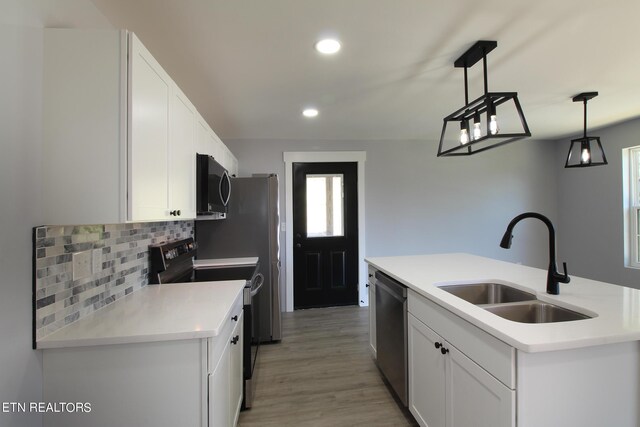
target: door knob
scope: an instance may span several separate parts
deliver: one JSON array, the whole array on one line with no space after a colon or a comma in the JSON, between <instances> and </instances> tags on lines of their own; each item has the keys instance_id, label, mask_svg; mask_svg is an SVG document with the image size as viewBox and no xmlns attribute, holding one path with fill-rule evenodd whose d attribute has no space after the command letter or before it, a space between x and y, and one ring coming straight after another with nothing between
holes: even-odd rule
<instances>
[{"instance_id":1,"label":"door knob","mask_svg":"<svg viewBox=\"0 0 640 427\"><path fill-rule=\"evenodd\" d=\"M442 354L445 355L448 353L449 353L449 349L448 349L444 347L443 347L440 349Z\"/></svg>"}]
</instances>

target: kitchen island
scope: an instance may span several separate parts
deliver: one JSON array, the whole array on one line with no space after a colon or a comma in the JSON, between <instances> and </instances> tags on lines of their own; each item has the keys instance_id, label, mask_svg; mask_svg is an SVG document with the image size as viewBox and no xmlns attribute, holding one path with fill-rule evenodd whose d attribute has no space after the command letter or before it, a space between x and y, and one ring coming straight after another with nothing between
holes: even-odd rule
<instances>
[{"instance_id":1,"label":"kitchen island","mask_svg":"<svg viewBox=\"0 0 640 427\"><path fill-rule=\"evenodd\" d=\"M574 277L569 284L561 284L560 295L545 294L547 271L466 254L439 254L435 255L368 258L371 276L380 271L408 288L408 344L409 408L421 425L436 426L593 426L610 425L634 427L640 425L640 290ZM592 318L566 322L531 324L507 320L441 289L441 285L496 282L534 293L538 299L587 315Z\"/></svg>"},{"instance_id":2,"label":"kitchen island","mask_svg":"<svg viewBox=\"0 0 640 427\"><path fill-rule=\"evenodd\" d=\"M80 402L89 404L90 412L46 413L44 419L44 426L111 426L115 425L162 426L188 425L193 426L228 426L236 424L242 398L242 337L243 331L242 292L246 281L230 281L149 285L38 341L37 348L43 350L43 395L46 402Z\"/></svg>"}]
</instances>

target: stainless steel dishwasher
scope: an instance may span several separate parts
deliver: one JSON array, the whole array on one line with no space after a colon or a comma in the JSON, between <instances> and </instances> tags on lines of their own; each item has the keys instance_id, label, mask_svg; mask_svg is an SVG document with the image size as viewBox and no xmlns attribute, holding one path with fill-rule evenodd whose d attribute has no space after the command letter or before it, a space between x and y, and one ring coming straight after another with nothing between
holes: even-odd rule
<instances>
[{"instance_id":1,"label":"stainless steel dishwasher","mask_svg":"<svg viewBox=\"0 0 640 427\"><path fill-rule=\"evenodd\" d=\"M408 384L407 379L408 375L407 358L407 288L403 285L390 277L380 272L375 272L375 286L377 363L380 370L397 395L400 401L406 406L408 405Z\"/></svg>"}]
</instances>

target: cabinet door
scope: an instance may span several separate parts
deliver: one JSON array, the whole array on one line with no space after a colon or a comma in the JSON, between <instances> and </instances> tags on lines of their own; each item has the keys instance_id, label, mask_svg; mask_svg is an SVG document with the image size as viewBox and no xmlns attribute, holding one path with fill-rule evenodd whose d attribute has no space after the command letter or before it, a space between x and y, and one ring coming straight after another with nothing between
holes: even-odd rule
<instances>
[{"instance_id":1,"label":"cabinet door","mask_svg":"<svg viewBox=\"0 0 640 427\"><path fill-rule=\"evenodd\" d=\"M230 381L230 342L227 342L217 365L211 374L209 374L209 427L226 427L230 425L230 415L231 398L229 393Z\"/></svg>"},{"instance_id":2,"label":"cabinet door","mask_svg":"<svg viewBox=\"0 0 640 427\"><path fill-rule=\"evenodd\" d=\"M217 162L224 166L224 146L222 142L212 130L209 130L208 135L209 140L209 144L211 148L211 154Z\"/></svg>"},{"instance_id":3,"label":"cabinet door","mask_svg":"<svg viewBox=\"0 0 640 427\"><path fill-rule=\"evenodd\" d=\"M195 218L195 149L197 118L196 110L185 95L175 86L171 114L171 139L169 145L169 211L179 211L175 216L181 219Z\"/></svg>"},{"instance_id":4,"label":"cabinet door","mask_svg":"<svg viewBox=\"0 0 640 427\"><path fill-rule=\"evenodd\" d=\"M231 152L231 164L229 173L233 176L238 176L238 173L239 167L237 158Z\"/></svg>"},{"instance_id":5,"label":"cabinet door","mask_svg":"<svg viewBox=\"0 0 640 427\"><path fill-rule=\"evenodd\" d=\"M445 375L447 362L449 358L442 354L440 350L435 348L435 342L444 343L441 337L409 313L408 318L408 347L409 391L409 409L421 426L436 427L445 427L446 414L445 399Z\"/></svg>"},{"instance_id":6,"label":"cabinet door","mask_svg":"<svg viewBox=\"0 0 640 427\"><path fill-rule=\"evenodd\" d=\"M208 125L202 117L198 115L196 129L196 153L202 154L213 155L213 150L212 141L210 135L210 130Z\"/></svg>"},{"instance_id":7,"label":"cabinet door","mask_svg":"<svg viewBox=\"0 0 640 427\"><path fill-rule=\"evenodd\" d=\"M449 353L449 371L447 389L447 427L510 427L515 426L515 392L507 387L454 347L446 343Z\"/></svg>"},{"instance_id":8,"label":"cabinet door","mask_svg":"<svg viewBox=\"0 0 640 427\"><path fill-rule=\"evenodd\" d=\"M129 220L149 220L168 218L168 171L169 113L173 81L146 49L135 35L131 34L129 71L130 85L130 127L128 171L129 181Z\"/></svg>"},{"instance_id":9,"label":"cabinet door","mask_svg":"<svg viewBox=\"0 0 640 427\"><path fill-rule=\"evenodd\" d=\"M238 321L231 335L230 354L229 352L230 362L230 388L229 392L230 398L230 425L235 426L238 418L243 396L243 338L243 315L240 314Z\"/></svg>"}]
</instances>

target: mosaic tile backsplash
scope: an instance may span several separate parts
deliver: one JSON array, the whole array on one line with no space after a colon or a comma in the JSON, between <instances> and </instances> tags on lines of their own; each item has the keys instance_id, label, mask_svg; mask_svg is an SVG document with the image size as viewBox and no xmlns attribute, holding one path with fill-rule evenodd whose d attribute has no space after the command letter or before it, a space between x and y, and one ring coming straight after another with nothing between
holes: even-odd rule
<instances>
[{"instance_id":1,"label":"mosaic tile backsplash","mask_svg":"<svg viewBox=\"0 0 640 427\"><path fill-rule=\"evenodd\" d=\"M167 222L71 226L43 226L35 229L34 238L35 262L35 339L38 340L69 324L74 322L130 293L140 289L148 284L148 272L149 266L148 245L193 236L193 221ZM84 256L86 262L85 272L77 268L74 280L73 261L74 253Z\"/></svg>"}]
</instances>

